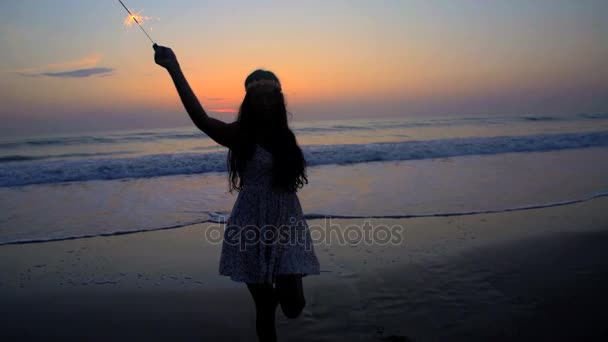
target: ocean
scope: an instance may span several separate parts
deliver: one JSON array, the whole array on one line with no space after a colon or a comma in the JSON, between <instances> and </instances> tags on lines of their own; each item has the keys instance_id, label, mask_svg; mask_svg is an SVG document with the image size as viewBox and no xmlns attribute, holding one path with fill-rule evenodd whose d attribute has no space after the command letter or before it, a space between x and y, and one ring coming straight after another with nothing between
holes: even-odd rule
<instances>
[{"instance_id":1,"label":"ocean","mask_svg":"<svg viewBox=\"0 0 608 342\"><path fill-rule=\"evenodd\" d=\"M562 205L608 195L608 115L577 114L564 116L446 117L384 119L352 119L291 122L291 126L307 159L309 184L298 192L306 218L335 217L406 217L463 215ZM179 228L206 221L223 222L229 214L237 193L229 194L226 167L227 150L193 127L103 132L80 134L0 138L0 245L49 241Z\"/></svg>"}]
</instances>

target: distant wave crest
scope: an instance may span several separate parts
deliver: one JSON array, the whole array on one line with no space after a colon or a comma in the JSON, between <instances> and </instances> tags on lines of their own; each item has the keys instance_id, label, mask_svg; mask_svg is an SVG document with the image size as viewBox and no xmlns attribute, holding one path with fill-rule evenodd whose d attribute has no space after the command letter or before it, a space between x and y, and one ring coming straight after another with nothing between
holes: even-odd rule
<instances>
[{"instance_id":1,"label":"distant wave crest","mask_svg":"<svg viewBox=\"0 0 608 342\"><path fill-rule=\"evenodd\" d=\"M362 131L370 131L387 129L456 126L466 124L508 124L521 121L530 122L588 120L608 120L608 113L581 113L573 116L541 115L535 115L496 117L464 117L442 118L428 118L420 121L386 120L372 120L356 121L346 124L336 122L322 125L316 125L301 127L291 127L296 134L331 134L335 132ZM163 141L168 140L209 139L205 133L192 128L190 131L178 131L174 130L164 131L142 131L122 133L115 133L107 135L83 136L67 136L28 138L21 140L12 140L0 141L0 150L22 147L43 147L66 146L94 144L114 144Z\"/></svg>"},{"instance_id":2,"label":"distant wave crest","mask_svg":"<svg viewBox=\"0 0 608 342\"><path fill-rule=\"evenodd\" d=\"M527 116L523 118L525 119L523 120L532 121L556 121L561 119L557 117L547 116Z\"/></svg>"},{"instance_id":3,"label":"distant wave crest","mask_svg":"<svg viewBox=\"0 0 608 342\"><path fill-rule=\"evenodd\" d=\"M324 145L312 145L303 147L308 166L331 165L343 165L379 161L394 161L428 159L474 155L487 155L518 152L533 152L568 149L608 146L608 130L598 132L489 137L457 138L422 141L408 141L362 144ZM24 162L8 162L0 163L0 187L5 187L66 182L74 182L94 180L109 180L129 178L142 178L175 175L187 175L226 171L226 152L162 154L127 158L105 158L74 160L35 160Z\"/></svg>"},{"instance_id":4,"label":"distant wave crest","mask_svg":"<svg viewBox=\"0 0 608 342\"><path fill-rule=\"evenodd\" d=\"M81 158L94 157L116 155L120 155L133 153L133 151L117 151L115 152L107 152L85 153L71 153L67 154L45 155L16 155L0 156L0 163L22 161L42 160L47 159L70 158Z\"/></svg>"}]
</instances>

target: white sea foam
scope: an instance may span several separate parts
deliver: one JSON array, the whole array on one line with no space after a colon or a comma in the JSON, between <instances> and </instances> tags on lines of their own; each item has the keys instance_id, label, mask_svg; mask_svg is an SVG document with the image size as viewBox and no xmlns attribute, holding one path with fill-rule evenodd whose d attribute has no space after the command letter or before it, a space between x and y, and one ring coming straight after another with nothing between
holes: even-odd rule
<instances>
[{"instance_id":1,"label":"white sea foam","mask_svg":"<svg viewBox=\"0 0 608 342\"><path fill-rule=\"evenodd\" d=\"M416 160L474 155L487 155L517 152L534 152L608 146L608 130L598 132L547 134L520 136L480 137L441 139L422 141L411 141L358 144L317 145L303 146L305 157L309 166L327 165L345 165L378 161ZM128 158L108 158L65 160L44 160L22 161L13 156L8 162L0 163L0 187L10 187L34 184L40 184L133 178L144 178L174 175L187 175L226 171L226 152L211 152L209 153L179 153L150 155Z\"/></svg>"}]
</instances>

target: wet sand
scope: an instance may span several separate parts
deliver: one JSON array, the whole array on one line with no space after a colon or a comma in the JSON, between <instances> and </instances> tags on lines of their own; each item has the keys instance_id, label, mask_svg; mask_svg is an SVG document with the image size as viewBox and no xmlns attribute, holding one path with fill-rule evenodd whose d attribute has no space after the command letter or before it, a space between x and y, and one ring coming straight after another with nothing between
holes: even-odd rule
<instances>
[{"instance_id":1,"label":"wet sand","mask_svg":"<svg viewBox=\"0 0 608 342\"><path fill-rule=\"evenodd\" d=\"M435 218L371 220L372 225L403 226L402 242L395 244L320 244L315 247L323 269L321 275L304 278L307 306L299 319L289 320L277 312L278 334L282 341L473 341L602 340L607 338L608 270L608 199L602 198L578 204L504 213ZM220 246L206 242L204 232L211 226L205 224L179 229L137 234L0 247L0 314L3 337L66 340L118 340L255 341L254 305L245 286L216 275ZM330 224L342 231L350 225L362 226L365 220L332 220ZM309 225L326 226L328 221L310 220Z\"/></svg>"}]
</instances>

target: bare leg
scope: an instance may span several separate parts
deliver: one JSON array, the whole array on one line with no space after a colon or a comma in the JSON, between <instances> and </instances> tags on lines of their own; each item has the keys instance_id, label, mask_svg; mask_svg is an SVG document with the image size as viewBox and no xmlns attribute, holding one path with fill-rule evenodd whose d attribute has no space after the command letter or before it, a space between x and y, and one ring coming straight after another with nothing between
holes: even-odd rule
<instances>
[{"instance_id":1,"label":"bare leg","mask_svg":"<svg viewBox=\"0 0 608 342\"><path fill-rule=\"evenodd\" d=\"M256 308L256 329L258 338L260 342L276 342L277 340L275 324L275 315L276 307L278 303L274 289L272 284L253 284L247 283L247 286L253 298Z\"/></svg>"},{"instance_id":2,"label":"bare leg","mask_svg":"<svg viewBox=\"0 0 608 342\"><path fill-rule=\"evenodd\" d=\"M284 275L277 275L276 282L276 291L282 310L286 317L293 319L299 317L306 303L303 291L302 276L294 274L288 274Z\"/></svg>"}]
</instances>

